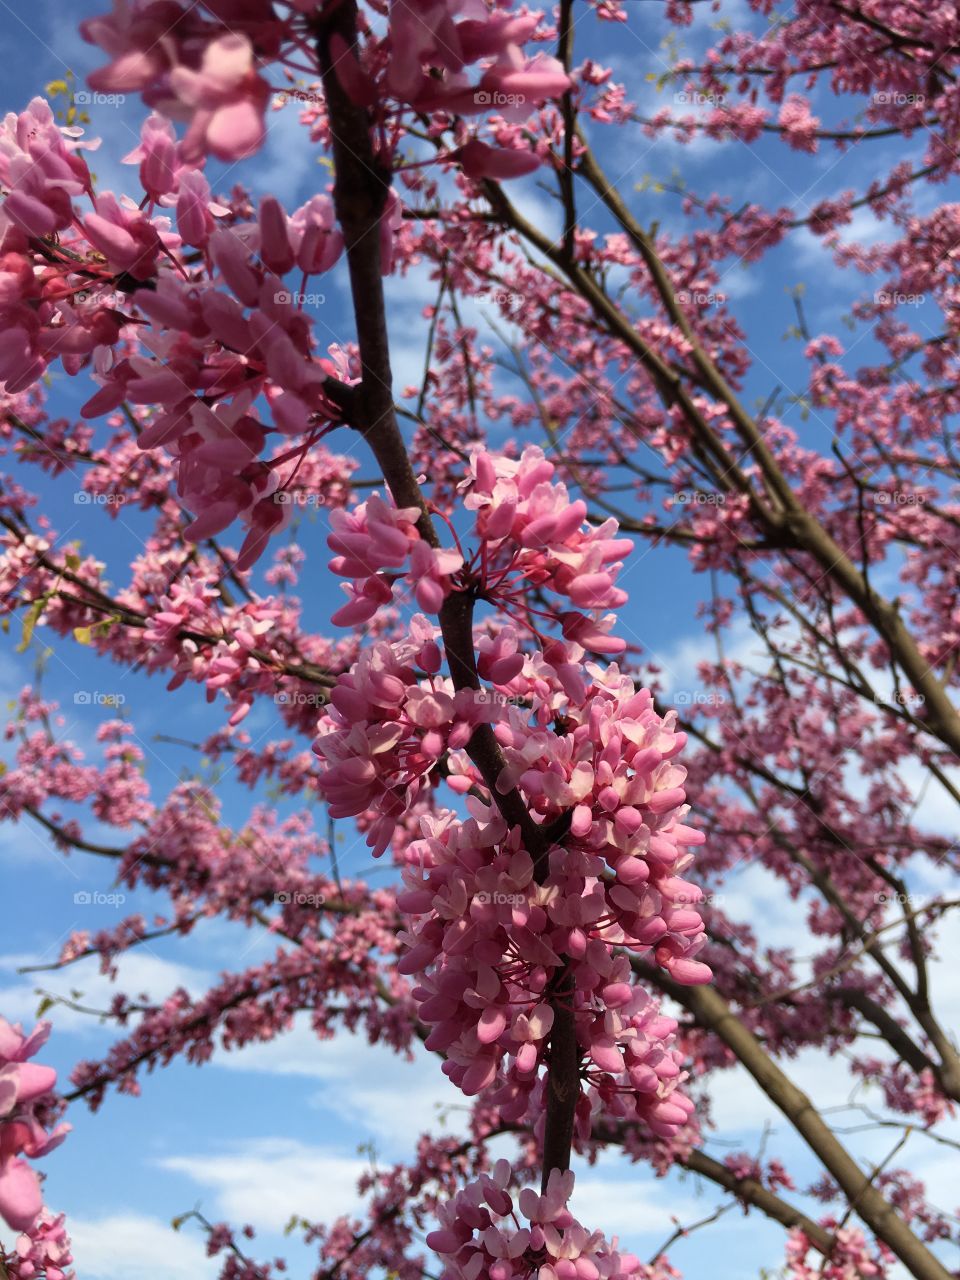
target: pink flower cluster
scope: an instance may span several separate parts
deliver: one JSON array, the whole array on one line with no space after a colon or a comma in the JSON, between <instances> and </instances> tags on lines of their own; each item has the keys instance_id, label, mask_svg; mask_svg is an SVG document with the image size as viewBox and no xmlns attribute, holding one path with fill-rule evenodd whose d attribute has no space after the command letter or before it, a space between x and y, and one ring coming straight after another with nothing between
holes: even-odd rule
<instances>
[{"instance_id":1,"label":"pink flower cluster","mask_svg":"<svg viewBox=\"0 0 960 1280\"><path fill-rule=\"evenodd\" d=\"M584 529L587 511L583 500L571 501L565 484L554 480L555 468L538 447L529 446L517 460L478 449L471 457L470 475L462 486L465 507L476 512L475 532L482 545L483 584L491 599L507 602L527 586L541 586L569 599L576 608L559 614L565 638L599 653L620 653L625 647L622 640L608 635L614 620L611 614L599 621L580 612L619 608L627 599L627 593L614 584L625 554L633 548L630 539L616 539L617 523L612 519Z\"/></svg>"},{"instance_id":2,"label":"pink flower cluster","mask_svg":"<svg viewBox=\"0 0 960 1280\"><path fill-rule=\"evenodd\" d=\"M19 1235L12 1251L1 1257L8 1280L75 1280L75 1273L69 1269L73 1261L70 1241L66 1229L64 1215L54 1215L44 1209L30 1231Z\"/></svg>"},{"instance_id":3,"label":"pink flower cluster","mask_svg":"<svg viewBox=\"0 0 960 1280\"><path fill-rule=\"evenodd\" d=\"M259 263L252 263L246 241L229 230L215 231L209 240L209 251L228 290L186 284L172 272L163 273L155 290L138 292L136 305L153 321L151 359L140 354L100 367L101 390L83 407L85 416L98 416L126 401L157 406L158 412L139 439L140 448L168 447L179 459L178 490L186 506L200 514L187 533L198 540L220 532L239 516L250 527L237 567L249 567L262 552L269 537L289 516L289 508L275 497L280 484L275 461L260 461L269 429L260 424L251 405L261 391L270 405L274 430L289 438L307 433L313 424L329 422L338 412L323 392L327 377L350 381L349 363L339 348L331 348L329 360L312 356L309 322L271 266L286 271L296 264L305 276L334 262L341 248L327 197L317 196L288 219L277 201L265 197L250 240L259 246ZM284 457L303 454L305 446Z\"/></svg>"},{"instance_id":4,"label":"pink flower cluster","mask_svg":"<svg viewBox=\"0 0 960 1280\"><path fill-rule=\"evenodd\" d=\"M418 111L447 111L462 115L478 115L490 110L514 120L525 120L535 106L564 93L572 84L558 59L541 54L528 59L520 47L532 37L540 21L538 14L516 15L507 11L490 9L481 3L459 0L391 0L386 87L389 92ZM485 69L475 83L464 68L482 61Z\"/></svg>"},{"instance_id":5,"label":"pink flower cluster","mask_svg":"<svg viewBox=\"0 0 960 1280\"><path fill-rule=\"evenodd\" d=\"M85 193L92 196L90 175L85 162L78 153L77 130L64 130L57 125L49 105L43 98L34 98L27 109L18 115L11 113L5 117L0 135L0 183L7 194L3 206L3 225L16 227L27 236L43 236L66 229L73 220L72 197Z\"/></svg>"},{"instance_id":6,"label":"pink flower cluster","mask_svg":"<svg viewBox=\"0 0 960 1280\"><path fill-rule=\"evenodd\" d=\"M0 213L0 312L3 317L0 378L11 393L35 383L52 360L60 359L67 373L75 374L93 358L102 361L120 339L132 290L156 277L162 260L179 244L166 218L154 218L131 200L106 191L94 195L88 169L79 151L79 129L57 127L49 104L38 98L22 114L7 116L0 140L0 181L7 192ZM227 210L211 201L207 184L201 173L185 168L169 125L154 116L144 124L142 144L128 159L138 159L149 201L175 205L184 243L205 244L213 225L213 213L226 214ZM94 207L81 217L71 199L85 194Z\"/></svg>"},{"instance_id":7,"label":"pink flower cluster","mask_svg":"<svg viewBox=\"0 0 960 1280\"><path fill-rule=\"evenodd\" d=\"M585 1079L608 1111L642 1121L655 1135L672 1136L691 1118L692 1106L677 1088L683 1079L673 1041L676 1026L632 983L629 962L617 949L649 953L679 982L708 981L711 970L695 957L705 941L697 888L682 877L702 836L685 825L684 771L673 762L686 737L675 730L675 712L661 719L650 696L612 666L582 665L583 650L557 641L550 656L519 653L517 633L509 628L480 640L479 667L494 688L456 691L439 673L442 659L435 628L418 616L406 641L371 645L335 687L314 748L324 765L317 781L334 817L361 817L376 855L384 851L405 815L443 773L456 794L469 793L465 822L448 813L421 819L423 838L403 850L405 889L397 904L414 919L400 971L419 976L420 1016L432 1029L426 1046L445 1054L444 1072L470 1096L497 1085L492 1099L509 1120L526 1114L537 1090L552 1024L551 985L565 969L574 974L576 1022ZM504 792L515 787L535 821L547 825L568 814L569 824L539 875L516 827L510 830L485 793L485 783L464 750L476 725L490 722L506 763L497 785Z\"/></svg>"},{"instance_id":8,"label":"pink flower cluster","mask_svg":"<svg viewBox=\"0 0 960 1280\"><path fill-rule=\"evenodd\" d=\"M213 5L221 21L208 21L197 4L184 5L175 0L117 0L111 13L82 21L80 31L85 40L104 49L112 60L89 76L91 88L108 93L141 92L145 101L169 117L188 123L183 145L184 159L194 164L209 153L222 160L234 160L253 154L264 141L264 112L270 96L270 86L257 72L253 40L258 36L270 45L271 27L278 28L271 5L235 3Z\"/></svg>"},{"instance_id":9,"label":"pink flower cluster","mask_svg":"<svg viewBox=\"0 0 960 1280\"><path fill-rule=\"evenodd\" d=\"M548 821L562 811L572 812L568 842L599 862L595 865L606 899L604 917L610 917L606 937L622 945L655 946L657 959L677 982L696 984L710 979L709 968L693 958L705 940L697 907L703 893L681 876L694 860L689 848L702 844L705 836L682 822L687 812L684 789L685 769L673 762L686 743L686 734L676 730L676 712L658 716L649 690L636 690L632 680L611 663L606 669L587 663L586 673L593 681L580 699L555 689L547 699L534 679L530 691L535 713L542 698L544 705L540 718L523 725L517 707L508 707L511 730L500 734L507 767L497 786L518 785L532 810ZM555 736L545 724L547 711L564 716L565 732ZM548 736L555 744L549 753L546 748Z\"/></svg>"},{"instance_id":10,"label":"pink flower cluster","mask_svg":"<svg viewBox=\"0 0 960 1280\"><path fill-rule=\"evenodd\" d=\"M206 539L240 517L249 528L238 567L250 566L290 513L278 499L276 467L308 446L266 463L259 459L270 429L260 424L251 405L262 393L270 407L274 430L285 436L302 436L339 416L323 389L328 378L351 382L349 362L339 348L331 348L330 359L316 358L301 296L284 287L283 276L295 269L301 291L310 277L330 269L344 246L328 195L317 194L290 216L272 195L262 199L256 221L239 225L228 207L216 203L186 141L178 143L168 121L153 115L144 123L140 144L126 159L138 166L149 209L105 191L95 195L73 131L57 128L49 104L37 98L24 113L6 118L0 140L0 181L7 191L0 215L0 378L9 394L31 386L58 357L70 375L89 365L100 387L83 408L84 417L98 417L123 405L150 406L155 414L138 441L144 450L166 444L179 459L179 492L186 506L199 514L187 535ZM140 352L124 341L137 311L149 321ZM182 259L187 248L202 250L208 280L187 268ZM151 212L158 205L176 210L178 235L167 218ZM71 198L88 195L94 207L81 216ZM217 229L217 217L234 223Z\"/></svg>"},{"instance_id":11,"label":"pink flower cluster","mask_svg":"<svg viewBox=\"0 0 960 1280\"><path fill-rule=\"evenodd\" d=\"M45 1155L62 1142L70 1126L62 1124L48 1132L48 1117L57 1105L51 1092L56 1082L56 1070L29 1061L48 1039L51 1024L43 1022L27 1037L18 1024L13 1026L0 1017L0 1216L15 1230L30 1234L44 1207L39 1177L23 1157L34 1159Z\"/></svg>"},{"instance_id":12,"label":"pink flower cluster","mask_svg":"<svg viewBox=\"0 0 960 1280\"><path fill-rule=\"evenodd\" d=\"M504 1120L519 1121L540 1104L558 980L570 981L581 1073L592 1093L578 1112L581 1130L588 1133L591 1105L642 1123L654 1135L673 1138L694 1110L678 1088L683 1078L674 1042L675 1025L632 982L626 951L649 954L682 984L707 981L711 970L696 957L705 940L697 887L682 878L702 835L685 825L684 770L674 762L685 742L673 712L660 718L650 696L617 669L585 662L584 647L568 636L523 653L519 629L506 624L478 636L477 668L491 688L455 690L440 674L439 632L418 615L404 641L373 644L338 682L313 749L324 763L317 782L333 816L358 818L379 855L431 783L443 776L456 794L467 795L467 820L448 812L420 817L423 838L401 850L406 889L397 903L413 920L400 970L416 977L420 1017L432 1028L426 1046L444 1055L443 1071L469 1096L486 1091ZM541 451L531 447L515 460L477 451L464 487L481 547L465 566L459 551L446 563L430 550L415 574L419 512L372 499L352 513L334 513L333 569L353 580L354 597L337 620L360 622L392 598L392 579L404 575L417 599L438 609L446 591L471 588L538 634L526 594L532 584L594 610L618 607L627 596L614 582L627 543L615 537L615 522L584 531L585 506L571 501ZM490 724L504 764L494 786L500 795L515 791L536 824L556 830L555 843L535 862L517 827L508 827L483 776L465 749L478 725ZM457 568L463 580L430 575ZM598 628L588 615L577 613L583 628ZM605 632L596 647L617 647Z\"/></svg>"},{"instance_id":13,"label":"pink flower cluster","mask_svg":"<svg viewBox=\"0 0 960 1280\"><path fill-rule=\"evenodd\" d=\"M822 1223L830 1232L833 1243L828 1256L824 1258L815 1252L813 1258L808 1262L812 1249L811 1243L801 1229L795 1228L790 1231L786 1251L787 1273L789 1280L866 1280L884 1275L886 1267L880 1264L862 1231L858 1227L842 1226L830 1218Z\"/></svg>"},{"instance_id":14,"label":"pink flower cluster","mask_svg":"<svg viewBox=\"0 0 960 1280\"><path fill-rule=\"evenodd\" d=\"M460 549L435 549L420 537L417 527L420 508L401 508L375 494L351 511L333 511L328 545L336 554L329 567L349 580L344 586L349 602L333 615L335 625L359 626L392 600L394 583L404 578L419 607L436 614L452 588L452 577L462 570L484 599L527 614L521 597L532 586L552 590L578 607L558 614L566 639L593 652L616 654L626 648L623 640L610 635L614 616L597 617L600 610L620 607L628 595L614 584L624 554L632 548L631 540L615 538L615 520L584 529L587 508L582 500L571 502L565 485L554 481L555 468L537 447L526 447L519 461L485 451L473 452L470 477L464 482L465 506L477 513L474 531L480 545L467 566Z\"/></svg>"},{"instance_id":15,"label":"pink flower cluster","mask_svg":"<svg viewBox=\"0 0 960 1280\"><path fill-rule=\"evenodd\" d=\"M279 17L271 4L224 0L206 8L213 13L213 21L195 5L175 0L117 0L112 12L81 22L81 35L106 51L111 60L88 77L92 89L109 93L140 92L147 104L188 126L179 149L185 162L195 165L208 155L233 161L254 154L265 140L265 112L273 90L261 73L271 64L287 65L315 35L307 19L320 6L301 0L287 17ZM364 58L335 36L332 46L337 74L346 92L360 105L371 107L391 99L418 112L448 112L471 117L491 112L524 122L536 107L570 89L571 81L558 59L541 53L529 57L521 49L539 27L539 16L491 9L475 0L391 0L388 31L383 38L369 37ZM532 152L484 145L486 152L465 151L464 167L474 173L510 177L530 170L540 162ZM480 76L468 75L467 68L480 63Z\"/></svg>"},{"instance_id":16,"label":"pink flower cluster","mask_svg":"<svg viewBox=\"0 0 960 1280\"><path fill-rule=\"evenodd\" d=\"M338 626L356 626L365 622L393 599L392 579L408 576L417 604L427 612L437 613L450 589L450 578L464 563L459 551L433 548L421 538L416 526L420 513L419 508L400 508L374 494L351 511L337 510L331 512L332 531L327 544L336 554L329 566L333 572L351 580L343 585L349 602L334 613L331 621Z\"/></svg>"},{"instance_id":17,"label":"pink flower cluster","mask_svg":"<svg viewBox=\"0 0 960 1280\"><path fill-rule=\"evenodd\" d=\"M74 219L72 197L92 193L89 172L72 134L79 132L58 128L48 102L36 97L24 112L6 116L0 136L0 184L6 193L0 212L0 381L11 395L34 384L54 358L62 359L68 372L75 372L98 346L116 342L121 325L97 303L86 305L70 298L75 291L90 290L90 282L77 279L72 288L65 286L60 271L43 258L35 261L28 251L32 239L65 233Z\"/></svg>"},{"instance_id":18,"label":"pink flower cluster","mask_svg":"<svg viewBox=\"0 0 960 1280\"><path fill-rule=\"evenodd\" d=\"M780 108L778 123L787 142L793 149L812 153L816 152L818 144L817 133L821 123L817 117L812 115L808 99L798 94L792 94L785 99Z\"/></svg>"},{"instance_id":19,"label":"pink flower cluster","mask_svg":"<svg viewBox=\"0 0 960 1280\"><path fill-rule=\"evenodd\" d=\"M377 857L386 849L399 822L415 803L449 747L464 746L483 714L469 690L456 695L449 681L438 676L443 656L435 640L440 633L420 614L412 620L408 641L378 642L362 650L357 661L331 691L331 712L321 720L313 750L324 764L318 782L333 818L369 816L368 843Z\"/></svg>"},{"instance_id":20,"label":"pink flower cluster","mask_svg":"<svg viewBox=\"0 0 960 1280\"><path fill-rule=\"evenodd\" d=\"M608 1244L600 1232L590 1232L576 1221L567 1206L575 1184L573 1172L552 1171L543 1196L526 1186L515 1196L508 1191L512 1174L507 1160L499 1160L490 1174L483 1174L437 1210L441 1226L427 1236L426 1244L440 1256L445 1265L442 1280L528 1280L535 1276L539 1280L619 1280L640 1274L640 1264L635 1255L618 1253L616 1240ZM518 1211L529 1225L519 1226Z\"/></svg>"},{"instance_id":21,"label":"pink flower cluster","mask_svg":"<svg viewBox=\"0 0 960 1280\"><path fill-rule=\"evenodd\" d=\"M674 1045L675 1021L661 1016L655 1003L633 984L628 959L612 954L617 935L593 860L578 850L554 850L546 883L535 882L533 860L520 846L518 829L507 835L503 821L488 813L485 819L423 818L424 839L411 847L404 874L407 890L398 897L398 905L417 919L410 932L403 935L410 951L400 960L400 971L421 978L415 992L422 1020L432 1028L425 1045L444 1055L443 1072L470 1097L495 1085L489 1099L504 1121L522 1121L535 1103L555 1014L549 1002L553 984L567 967L575 984L572 996L583 1075L607 1113L631 1118L661 1137L671 1137L691 1118L693 1104L678 1090L684 1079ZM578 1115L585 1134L589 1129L590 1106Z\"/></svg>"}]
</instances>

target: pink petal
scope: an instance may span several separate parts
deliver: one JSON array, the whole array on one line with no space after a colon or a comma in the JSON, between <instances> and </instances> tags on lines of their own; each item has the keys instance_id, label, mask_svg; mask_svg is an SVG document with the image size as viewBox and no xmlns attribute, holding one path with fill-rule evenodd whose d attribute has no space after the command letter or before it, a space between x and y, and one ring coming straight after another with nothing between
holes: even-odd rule
<instances>
[{"instance_id":1,"label":"pink petal","mask_svg":"<svg viewBox=\"0 0 960 1280\"><path fill-rule=\"evenodd\" d=\"M25 1161L16 1159L6 1161L0 1170L0 1215L13 1230L26 1232L32 1227L43 1206L43 1202L38 1176Z\"/></svg>"}]
</instances>

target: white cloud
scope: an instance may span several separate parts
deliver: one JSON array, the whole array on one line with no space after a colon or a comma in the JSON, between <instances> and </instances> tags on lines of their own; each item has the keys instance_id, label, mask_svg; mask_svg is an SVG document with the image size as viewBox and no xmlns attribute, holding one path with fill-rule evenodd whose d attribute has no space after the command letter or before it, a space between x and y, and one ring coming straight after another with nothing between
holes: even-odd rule
<instances>
[{"instance_id":1,"label":"white cloud","mask_svg":"<svg viewBox=\"0 0 960 1280\"><path fill-rule=\"evenodd\" d=\"M216 1197L216 1215L235 1223L248 1223L261 1230L282 1232L293 1214L328 1223L343 1214L357 1211L361 1205L355 1183L368 1165L360 1157L345 1157L323 1147L310 1146L291 1139L277 1138L238 1143L222 1153L166 1157L156 1162L161 1169L184 1174Z\"/></svg>"},{"instance_id":2,"label":"white cloud","mask_svg":"<svg viewBox=\"0 0 960 1280\"><path fill-rule=\"evenodd\" d=\"M205 1280L218 1275L219 1265L216 1259L208 1258L201 1238L190 1234L188 1228L176 1233L169 1224L145 1215L120 1212L97 1219L71 1218L68 1224L78 1273L90 1280L161 1280Z\"/></svg>"},{"instance_id":3,"label":"white cloud","mask_svg":"<svg viewBox=\"0 0 960 1280\"><path fill-rule=\"evenodd\" d=\"M340 1036L321 1042L311 1028L307 1014L299 1014L291 1031L265 1043L254 1043L236 1051L216 1053L213 1060L217 1066L238 1071L252 1071L275 1075L300 1076L333 1081L349 1074L352 1064L350 1037Z\"/></svg>"},{"instance_id":4,"label":"white cloud","mask_svg":"<svg viewBox=\"0 0 960 1280\"><path fill-rule=\"evenodd\" d=\"M236 1071L255 1071L284 1076L298 1076L322 1081L324 1087L311 1095L308 1105L341 1121L349 1120L358 1139L369 1138L389 1157L407 1158L421 1133L460 1130L462 1111L446 1112L463 1104L461 1093L439 1072L437 1060L419 1048L413 1061L405 1061L385 1045L369 1045L361 1035L339 1034L331 1040L319 1040L305 1015L300 1015L291 1031L268 1043L249 1046L235 1053L215 1052L215 1064Z\"/></svg>"},{"instance_id":5,"label":"white cloud","mask_svg":"<svg viewBox=\"0 0 960 1280\"><path fill-rule=\"evenodd\" d=\"M657 1179L648 1167L635 1165L625 1168L622 1157L601 1158L596 1167L577 1169L571 1211L588 1228L602 1228L607 1236L618 1235L624 1241L636 1242L639 1236L649 1236L655 1245L671 1233L674 1217L684 1220L696 1217L700 1206L689 1196L678 1192L676 1185ZM620 1176L609 1176L615 1168Z\"/></svg>"},{"instance_id":6,"label":"white cloud","mask_svg":"<svg viewBox=\"0 0 960 1280\"><path fill-rule=\"evenodd\" d=\"M98 958L91 957L63 970L20 975L19 984L0 988L0 1004L7 1019L33 1023L39 1001L37 989L70 998L75 991L82 993L79 1003L94 1009L106 1009L117 990L134 995L145 994L149 1000L162 1000L178 987L183 987L192 995L199 996L209 986L210 976L198 969L164 959L145 950L135 950L119 958L119 979L114 983L98 971ZM44 1014L58 1033L97 1030L100 1024L97 1019L58 1004ZM44 954L11 954L0 956L0 973L15 974L21 967L53 962L68 931Z\"/></svg>"},{"instance_id":7,"label":"white cloud","mask_svg":"<svg viewBox=\"0 0 960 1280\"><path fill-rule=\"evenodd\" d=\"M717 289L727 300L738 301L759 293L762 287L760 276L751 266L738 259L720 273Z\"/></svg>"},{"instance_id":8,"label":"white cloud","mask_svg":"<svg viewBox=\"0 0 960 1280\"><path fill-rule=\"evenodd\" d=\"M898 772L918 804L915 820L923 829L935 832L952 840L956 839L957 825L957 802L935 777L931 775L918 757L910 757L898 766ZM944 775L960 790L960 768L944 768ZM951 871L941 889L947 893L956 882ZM893 696L891 690L884 695L889 699Z\"/></svg>"},{"instance_id":9,"label":"white cloud","mask_svg":"<svg viewBox=\"0 0 960 1280\"><path fill-rule=\"evenodd\" d=\"M670 648L653 650L650 660L662 668L661 682L668 697L674 697L679 692L688 695L707 691L698 672L699 663L717 663L717 648L713 637L702 631L695 635L684 636L671 643ZM746 617L738 615L724 634L724 654L728 661L757 669L762 668L766 656L763 644L753 631Z\"/></svg>"},{"instance_id":10,"label":"white cloud","mask_svg":"<svg viewBox=\"0 0 960 1280\"><path fill-rule=\"evenodd\" d=\"M768 1126L778 1134L778 1147L785 1146L799 1152L805 1148L803 1142L796 1137L790 1123L771 1101L744 1067L737 1067L713 1073L710 1079L709 1095L714 1132L722 1138L748 1141L751 1135L759 1134ZM794 1085L808 1094L818 1110L847 1104L854 1082L844 1061L838 1058L831 1059L828 1071L824 1069L824 1056L820 1050L803 1050L794 1060L780 1065ZM782 1156L780 1148L768 1154Z\"/></svg>"},{"instance_id":11,"label":"white cloud","mask_svg":"<svg viewBox=\"0 0 960 1280\"><path fill-rule=\"evenodd\" d=\"M807 914L810 895L796 899L790 898L785 883L760 863L739 863L725 876L722 889L715 897L716 905L733 920L747 922L753 930L761 947L787 948L802 956L812 950L812 940L807 920ZM806 971L800 966L801 974Z\"/></svg>"},{"instance_id":12,"label":"white cloud","mask_svg":"<svg viewBox=\"0 0 960 1280\"><path fill-rule=\"evenodd\" d=\"M70 878L71 894L78 886L79 877L74 867L61 851L55 848L52 840L29 819L14 824L8 821L0 825L0 861L22 873L26 873L43 864L47 864L51 859L65 869Z\"/></svg>"}]
</instances>

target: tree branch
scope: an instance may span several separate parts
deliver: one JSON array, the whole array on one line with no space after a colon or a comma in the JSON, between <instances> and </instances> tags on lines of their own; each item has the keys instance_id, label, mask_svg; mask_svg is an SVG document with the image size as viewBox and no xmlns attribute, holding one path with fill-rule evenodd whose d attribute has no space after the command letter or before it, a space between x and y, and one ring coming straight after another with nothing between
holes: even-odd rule
<instances>
[{"instance_id":1,"label":"tree branch","mask_svg":"<svg viewBox=\"0 0 960 1280\"><path fill-rule=\"evenodd\" d=\"M870 1183L862 1169L835 1136L810 1099L785 1074L715 988L684 986L670 979L647 961L633 958L633 970L666 993L689 1012L699 1026L716 1034L748 1071L766 1095L790 1121L850 1201L856 1203L858 1215L893 1252L917 1280L950 1280L949 1272L907 1225L881 1193Z\"/></svg>"},{"instance_id":2,"label":"tree branch","mask_svg":"<svg viewBox=\"0 0 960 1280\"><path fill-rule=\"evenodd\" d=\"M351 50L356 42L356 0L343 0L317 22L316 35L335 165L334 203L345 241L362 371L361 383L355 389L352 424L367 439L397 505L419 508L418 531L431 547L441 544L413 470L394 407L385 302L380 263L380 223L388 200L390 174L373 151L367 112L349 99L338 78L331 43L338 37ZM568 972L563 970L551 994L554 1022L550 1040L543 1178L544 1186L551 1170L569 1168L575 1109L580 1090L579 1057ZM516 787L502 793L496 785L506 763L489 723L476 727L467 747L506 823L519 828L541 883L546 877L553 832L535 823ZM451 676L456 690L481 688L476 666L472 624L475 599L468 591L451 592L442 606L439 620Z\"/></svg>"}]
</instances>

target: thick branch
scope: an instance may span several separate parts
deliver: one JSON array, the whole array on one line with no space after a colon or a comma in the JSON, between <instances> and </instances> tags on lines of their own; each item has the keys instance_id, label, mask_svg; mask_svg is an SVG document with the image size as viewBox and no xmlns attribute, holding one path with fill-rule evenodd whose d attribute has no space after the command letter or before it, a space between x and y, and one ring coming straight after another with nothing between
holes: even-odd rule
<instances>
[{"instance_id":1,"label":"thick branch","mask_svg":"<svg viewBox=\"0 0 960 1280\"><path fill-rule=\"evenodd\" d=\"M828 1255L833 1243L830 1233L798 1209L781 1198L753 1178L740 1178L726 1166L699 1150L694 1150L678 1162L692 1172L705 1177L734 1194L738 1200L759 1210L788 1229L799 1228L821 1254Z\"/></svg>"},{"instance_id":2,"label":"thick branch","mask_svg":"<svg viewBox=\"0 0 960 1280\"><path fill-rule=\"evenodd\" d=\"M688 1010L698 1025L717 1035L809 1145L850 1202L855 1203L859 1217L897 1256L916 1280L950 1280L948 1271L899 1216L894 1208L872 1184L869 1177L834 1135L810 1099L782 1071L718 991L710 987L685 987L666 977L656 966L634 959L632 968Z\"/></svg>"}]
</instances>

